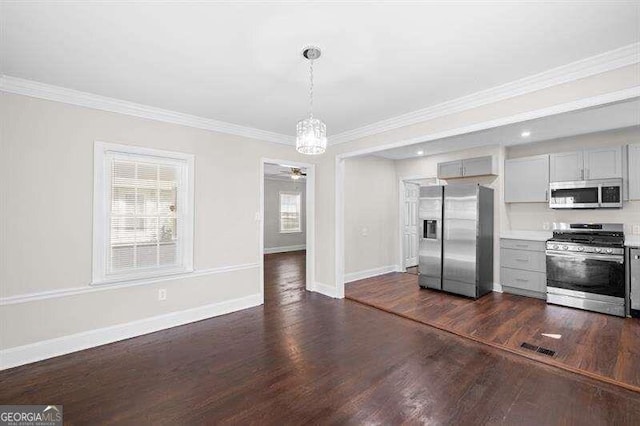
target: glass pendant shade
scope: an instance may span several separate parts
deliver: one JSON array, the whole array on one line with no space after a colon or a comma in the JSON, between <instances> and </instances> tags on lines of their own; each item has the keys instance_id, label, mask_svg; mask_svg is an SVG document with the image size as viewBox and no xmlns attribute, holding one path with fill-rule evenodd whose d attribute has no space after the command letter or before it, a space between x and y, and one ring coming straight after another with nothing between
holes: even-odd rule
<instances>
[{"instance_id":1,"label":"glass pendant shade","mask_svg":"<svg viewBox=\"0 0 640 426\"><path fill-rule=\"evenodd\" d=\"M297 124L296 139L296 148L299 153L310 155L316 155L324 153L327 145L326 126L323 122L310 116L310 117L299 121Z\"/></svg>"}]
</instances>

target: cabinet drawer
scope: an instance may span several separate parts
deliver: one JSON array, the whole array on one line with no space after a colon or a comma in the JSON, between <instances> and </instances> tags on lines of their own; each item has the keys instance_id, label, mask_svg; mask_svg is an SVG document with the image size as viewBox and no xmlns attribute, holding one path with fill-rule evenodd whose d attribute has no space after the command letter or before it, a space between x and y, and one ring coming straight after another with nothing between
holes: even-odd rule
<instances>
[{"instance_id":1,"label":"cabinet drawer","mask_svg":"<svg viewBox=\"0 0 640 426\"><path fill-rule=\"evenodd\" d=\"M501 270L501 282L503 286L541 293L546 293L546 274L541 272L527 271L502 267Z\"/></svg>"},{"instance_id":2,"label":"cabinet drawer","mask_svg":"<svg viewBox=\"0 0 640 426\"><path fill-rule=\"evenodd\" d=\"M544 252L521 250L516 250L504 248L501 248L501 266L504 267L524 270L540 272L546 273L546 257Z\"/></svg>"},{"instance_id":3,"label":"cabinet drawer","mask_svg":"<svg viewBox=\"0 0 640 426\"><path fill-rule=\"evenodd\" d=\"M514 239L506 239L502 238L501 241L501 248L521 250L540 251L545 252L545 242L541 241L518 240Z\"/></svg>"}]
</instances>

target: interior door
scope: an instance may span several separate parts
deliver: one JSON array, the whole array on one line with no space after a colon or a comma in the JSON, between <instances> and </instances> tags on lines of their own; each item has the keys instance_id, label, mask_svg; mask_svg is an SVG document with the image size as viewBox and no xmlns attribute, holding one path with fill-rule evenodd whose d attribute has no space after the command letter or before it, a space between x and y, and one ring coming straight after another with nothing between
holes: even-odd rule
<instances>
[{"instance_id":1,"label":"interior door","mask_svg":"<svg viewBox=\"0 0 640 426\"><path fill-rule=\"evenodd\" d=\"M405 197L404 206L404 227L403 244L404 264L405 268L413 267L418 265L418 212L419 194L420 188L419 184L406 182L404 184Z\"/></svg>"}]
</instances>

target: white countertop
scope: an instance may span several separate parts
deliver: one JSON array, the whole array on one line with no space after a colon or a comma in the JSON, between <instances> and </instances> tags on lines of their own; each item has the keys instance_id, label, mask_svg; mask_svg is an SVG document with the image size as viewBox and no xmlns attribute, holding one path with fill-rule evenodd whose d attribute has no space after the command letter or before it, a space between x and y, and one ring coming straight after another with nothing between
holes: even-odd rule
<instances>
[{"instance_id":1,"label":"white countertop","mask_svg":"<svg viewBox=\"0 0 640 426\"><path fill-rule=\"evenodd\" d=\"M545 241L553 237L553 233L550 231L543 231L521 230L512 230L510 231L504 231L500 233L500 238L509 239L514 239L534 241Z\"/></svg>"},{"instance_id":2,"label":"white countertop","mask_svg":"<svg viewBox=\"0 0 640 426\"><path fill-rule=\"evenodd\" d=\"M632 247L640 247L640 235L626 235L625 238L625 246Z\"/></svg>"}]
</instances>

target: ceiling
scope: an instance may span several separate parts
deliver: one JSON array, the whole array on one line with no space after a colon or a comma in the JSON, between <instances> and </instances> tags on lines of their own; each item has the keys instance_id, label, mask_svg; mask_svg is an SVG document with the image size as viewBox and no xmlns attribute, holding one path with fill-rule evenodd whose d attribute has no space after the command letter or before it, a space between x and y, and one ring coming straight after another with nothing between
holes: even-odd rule
<instances>
[{"instance_id":1,"label":"ceiling","mask_svg":"<svg viewBox=\"0 0 640 426\"><path fill-rule=\"evenodd\" d=\"M640 100L636 99L630 101L615 103L541 118L471 133L403 147L378 152L373 155L394 160L399 160L487 145L502 145L506 146L554 139L634 126L640 126ZM529 131L530 135L526 137L521 136L524 131Z\"/></svg>"},{"instance_id":2,"label":"ceiling","mask_svg":"<svg viewBox=\"0 0 640 426\"><path fill-rule=\"evenodd\" d=\"M113 2L30 2L2 1L2 33L2 74L292 136L296 123L307 112L308 68L300 53L304 45L315 44L323 49L322 58L316 63L315 114L327 123L329 136L489 88L639 41L639 2L453 2L301 3Z\"/></svg>"},{"instance_id":3,"label":"ceiling","mask_svg":"<svg viewBox=\"0 0 640 426\"><path fill-rule=\"evenodd\" d=\"M270 178L276 178L284 180L291 180L291 170L292 166L288 165L275 164L269 163L264 163L264 175ZM304 173L305 173L304 167L299 169ZM300 179L304 180L305 178L303 175Z\"/></svg>"}]
</instances>

